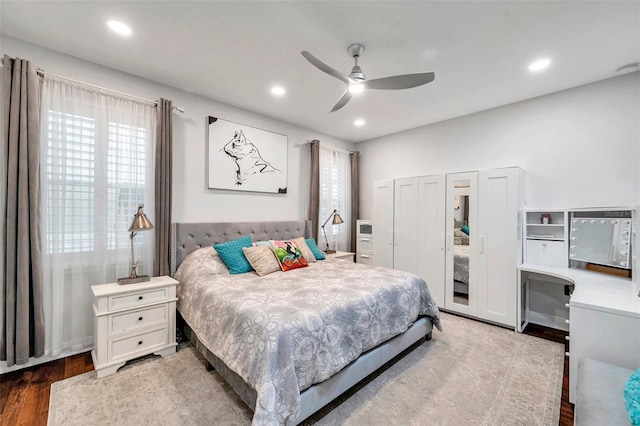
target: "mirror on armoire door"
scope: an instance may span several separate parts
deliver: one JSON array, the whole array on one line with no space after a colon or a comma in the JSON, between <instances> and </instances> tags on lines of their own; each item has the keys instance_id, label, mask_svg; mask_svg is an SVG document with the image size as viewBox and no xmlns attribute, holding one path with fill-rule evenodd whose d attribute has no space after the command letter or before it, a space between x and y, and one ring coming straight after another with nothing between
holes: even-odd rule
<instances>
[{"instance_id":1,"label":"mirror on armoire door","mask_svg":"<svg viewBox=\"0 0 640 426\"><path fill-rule=\"evenodd\" d=\"M460 180L454 182L453 207L453 219L452 223L453 243L453 273L449 288L453 293L453 303L469 306L470 266L469 258L470 253L469 238L469 211L470 201L469 187L470 183L469 180Z\"/></svg>"}]
</instances>

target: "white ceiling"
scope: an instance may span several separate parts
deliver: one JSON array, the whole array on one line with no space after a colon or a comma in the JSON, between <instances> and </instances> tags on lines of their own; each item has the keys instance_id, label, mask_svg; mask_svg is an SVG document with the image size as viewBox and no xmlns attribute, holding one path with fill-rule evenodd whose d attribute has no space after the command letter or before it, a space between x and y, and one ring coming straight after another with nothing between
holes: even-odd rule
<instances>
[{"instance_id":1,"label":"white ceiling","mask_svg":"<svg viewBox=\"0 0 640 426\"><path fill-rule=\"evenodd\" d=\"M1 1L1 33L230 104L349 141L357 142L616 76L617 67L640 60L640 1L446 1L434 2L381 1L216 2L115 2ZM328 112L345 89L342 82L316 69L299 54L305 49L340 72L348 73L353 63L345 48L356 41L367 48L359 63L369 79L399 74L434 71L435 82L413 89L394 91L366 91L334 114ZM114 35L106 26L106 19L119 19L132 27L133 35L127 39ZM550 68L536 75L528 71L528 63L543 56L553 60ZM269 89L274 83L284 86L288 92L282 99L271 96ZM357 117L368 123L359 129L352 124Z\"/></svg>"}]
</instances>

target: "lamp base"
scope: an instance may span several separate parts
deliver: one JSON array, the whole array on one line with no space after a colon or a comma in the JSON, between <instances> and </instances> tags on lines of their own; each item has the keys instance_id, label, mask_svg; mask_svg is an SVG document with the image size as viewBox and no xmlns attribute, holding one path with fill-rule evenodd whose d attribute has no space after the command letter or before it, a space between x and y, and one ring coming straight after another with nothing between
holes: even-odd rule
<instances>
[{"instance_id":1,"label":"lamp base","mask_svg":"<svg viewBox=\"0 0 640 426\"><path fill-rule=\"evenodd\" d=\"M324 253L327 254L333 254L337 252L336 250L325 250Z\"/></svg>"},{"instance_id":2,"label":"lamp base","mask_svg":"<svg viewBox=\"0 0 640 426\"><path fill-rule=\"evenodd\" d=\"M150 281L150 277L147 275L141 275L143 276L138 276L134 278L128 277L118 278L117 282L119 285L123 285L137 283Z\"/></svg>"}]
</instances>

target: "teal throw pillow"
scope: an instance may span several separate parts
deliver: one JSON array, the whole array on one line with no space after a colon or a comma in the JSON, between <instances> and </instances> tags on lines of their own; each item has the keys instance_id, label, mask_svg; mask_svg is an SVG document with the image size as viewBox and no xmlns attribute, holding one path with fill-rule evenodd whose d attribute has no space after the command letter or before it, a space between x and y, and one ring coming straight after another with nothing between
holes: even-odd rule
<instances>
[{"instance_id":1,"label":"teal throw pillow","mask_svg":"<svg viewBox=\"0 0 640 426\"><path fill-rule=\"evenodd\" d=\"M252 247L252 243L251 236L248 236L218 244L214 244L213 247L217 252L229 270L231 274L241 274L254 270L246 258L242 249L244 247Z\"/></svg>"},{"instance_id":2,"label":"teal throw pillow","mask_svg":"<svg viewBox=\"0 0 640 426\"><path fill-rule=\"evenodd\" d=\"M464 225L461 227L461 231L465 233L468 237L469 233L469 229L468 225Z\"/></svg>"},{"instance_id":3,"label":"teal throw pillow","mask_svg":"<svg viewBox=\"0 0 640 426\"><path fill-rule=\"evenodd\" d=\"M627 411L628 411L629 419L632 425L640 425L640 368L635 373L631 375L625 386L623 393L624 398Z\"/></svg>"},{"instance_id":4,"label":"teal throw pillow","mask_svg":"<svg viewBox=\"0 0 640 426\"><path fill-rule=\"evenodd\" d=\"M324 260L326 257L324 253L318 248L314 239L312 238L310 238L305 240L309 248L317 260Z\"/></svg>"}]
</instances>

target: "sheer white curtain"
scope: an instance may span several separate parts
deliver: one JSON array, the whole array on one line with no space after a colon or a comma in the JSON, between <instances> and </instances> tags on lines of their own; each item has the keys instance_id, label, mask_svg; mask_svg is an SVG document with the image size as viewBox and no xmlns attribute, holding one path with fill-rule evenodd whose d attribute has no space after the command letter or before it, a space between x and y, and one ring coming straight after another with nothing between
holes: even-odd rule
<instances>
[{"instance_id":1,"label":"sheer white curtain","mask_svg":"<svg viewBox=\"0 0 640 426\"><path fill-rule=\"evenodd\" d=\"M345 222L339 225L332 225L330 221L326 224L325 229L331 250L350 251L351 195L351 178L349 153L337 150L321 145L319 162L320 170L320 203L319 214L320 220L319 237L319 247L325 248L324 236L322 232L321 226L327 219L335 208Z\"/></svg>"},{"instance_id":2,"label":"sheer white curtain","mask_svg":"<svg viewBox=\"0 0 640 426\"><path fill-rule=\"evenodd\" d=\"M46 336L45 355L58 356L81 351L91 346L93 333L92 285L114 282L119 277L129 276L130 270L130 243L128 230L138 205L142 203L149 219L154 222L154 155L156 114L154 105L47 75L43 84L41 117L42 241ZM153 231L139 233L135 239L136 258L139 262L138 274L149 274L153 272L154 235Z\"/></svg>"}]
</instances>

